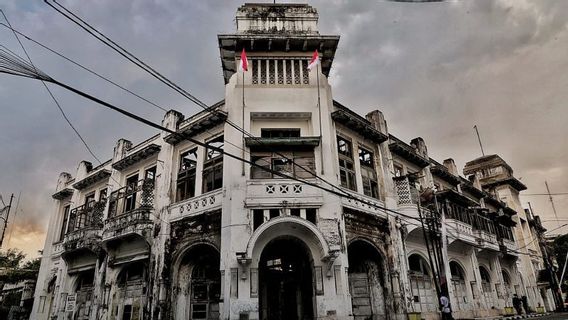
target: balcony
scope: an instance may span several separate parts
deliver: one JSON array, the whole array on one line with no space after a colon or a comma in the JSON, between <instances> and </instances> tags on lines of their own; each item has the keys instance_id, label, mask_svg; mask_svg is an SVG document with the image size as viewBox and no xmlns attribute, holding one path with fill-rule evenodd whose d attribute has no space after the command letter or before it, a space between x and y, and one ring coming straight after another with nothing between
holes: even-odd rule
<instances>
[{"instance_id":1,"label":"balcony","mask_svg":"<svg viewBox=\"0 0 568 320\"><path fill-rule=\"evenodd\" d=\"M500 249L498 241L496 235L485 230L475 230L474 233L477 239L478 244L479 244L482 249L487 249L495 251L499 251Z\"/></svg>"},{"instance_id":2,"label":"balcony","mask_svg":"<svg viewBox=\"0 0 568 320\"><path fill-rule=\"evenodd\" d=\"M67 255L73 252L85 249L97 253L100 249L99 243L100 241L100 232L103 226L102 221L103 212L105 205L105 201L93 201L84 205L74 208L70 211L68 224L66 233L63 240L63 252Z\"/></svg>"},{"instance_id":3,"label":"balcony","mask_svg":"<svg viewBox=\"0 0 568 320\"><path fill-rule=\"evenodd\" d=\"M455 219L451 218L447 218L446 223L448 227L448 233L451 240L459 240L466 243L474 245L477 244L476 238L474 234L473 227L469 224L465 222Z\"/></svg>"},{"instance_id":4,"label":"balcony","mask_svg":"<svg viewBox=\"0 0 568 320\"><path fill-rule=\"evenodd\" d=\"M151 179L140 180L136 183L121 188L111 193L109 200L109 211L108 218L104 221L103 238L105 242L116 239L125 237L138 235L148 239L151 237L150 232L153 226L153 220L151 215L154 210L154 181Z\"/></svg>"},{"instance_id":5,"label":"balcony","mask_svg":"<svg viewBox=\"0 0 568 320\"><path fill-rule=\"evenodd\" d=\"M222 208L223 193L222 189L218 189L192 198L181 201L170 206L170 218L172 221L180 219L186 216L192 216L201 214L207 212L218 210Z\"/></svg>"},{"instance_id":6,"label":"balcony","mask_svg":"<svg viewBox=\"0 0 568 320\"><path fill-rule=\"evenodd\" d=\"M517 248L516 245L515 241L509 239L503 238L499 240L499 242L501 251L505 254L508 254L514 256L518 256Z\"/></svg>"},{"instance_id":7,"label":"balcony","mask_svg":"<svg viewBox=\"0 0 568 320\"><path fill-rule=\"evenodd\" d=\"M270 206L281 205L285 202L289 205L311 205L318 206L323 204L323 195L321 190L313 186L286 179L255 179L247 181L247 196L245 202L245 206Z\"/></svg>"}]
</instances>

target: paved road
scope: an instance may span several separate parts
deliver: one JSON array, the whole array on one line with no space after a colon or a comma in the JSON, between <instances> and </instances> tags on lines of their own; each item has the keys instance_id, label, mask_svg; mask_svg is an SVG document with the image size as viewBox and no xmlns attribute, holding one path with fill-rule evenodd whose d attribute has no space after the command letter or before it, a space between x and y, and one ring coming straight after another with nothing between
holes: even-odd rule
<instances>
[{"instance_id":1,"label":"paved road","mask_svg":"<svg viewBox=\"0 0 568 320\"><path fill-rule=\"evenodd\" d=\"M568 319L568 313L557 313L559 314L554 314L544 317L534 318L535 320L539 319L540 320L564 320Z\"/></svg>"}]
</instances>

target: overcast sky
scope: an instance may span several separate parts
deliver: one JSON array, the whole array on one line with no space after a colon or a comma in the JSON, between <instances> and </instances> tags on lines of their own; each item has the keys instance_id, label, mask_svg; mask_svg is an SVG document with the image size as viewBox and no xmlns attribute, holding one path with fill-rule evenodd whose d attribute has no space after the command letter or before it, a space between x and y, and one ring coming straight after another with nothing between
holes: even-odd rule
<instances>
[{"instance_id":1,"label":"overcast sky","mask_svg":"<svg viewBox=\"0 0 568 320\"><path fill-rule=\"evenodd\" d=\"M330 78L335 99L363 115L376 108L384 112L391 133L406 141L419 136L425 139L431 156L440 161L450 157L455 159L460 172L466 162L481 155L473 126L478 125L486 153L498 153L514 168L516 176L530 188L524 193L544 193L546 179L553 192L568 192L568 110L565 105L568 100L568 0L484 0L420 4L379 1L318 0L310 2L320 13L320 34L339 34L341 38ZM224 99L224 89L216 34L235 32L234 14L241 1L138 0L134 1L100 0L96 1L60 0L64 4L175 82L209 104ZM84 159L96 163L66 123L40 82L0 74L0 193L6 201L11 193L22 193L18 210L7 233L8 246L20 248L33 257L42 249L58 173L65 171L74 174L79 161ZM167 109L175 109L189 115L198 111L197 107L124 60L39 0L1 0L0 5L15 28L161 105ZM156 132L54 86L53 91L71 120L82 134L98 157L104 161L110 158L116 139L125 138L137 143ZM121 91L23 39L35 65L53 77L155 121L161 121L164 112ZM555 219L546 196L523 196L545 220ZM21 54L21 50L10 32L0 25L0 43ZM560 219L567 219L568 195L554 196ZM566 222L548 221L545 226L552 229Z\"/></svg>"}]
</instances>

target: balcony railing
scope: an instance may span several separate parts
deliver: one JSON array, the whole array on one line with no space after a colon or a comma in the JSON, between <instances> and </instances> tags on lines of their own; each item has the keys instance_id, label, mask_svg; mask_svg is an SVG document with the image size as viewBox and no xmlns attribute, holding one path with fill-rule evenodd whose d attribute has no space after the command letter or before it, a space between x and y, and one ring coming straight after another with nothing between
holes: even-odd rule
<instances>
[{"instance_id":1,"label":"balcony railing","mask_svg":"<svg viewBox=\"0 0 568 320\"><path fill-rule=\"evenodd\" d=\"M145 179L119 189L111 193L109 200L109 213L108 217L104 222L103 240L105 241L122 236L133 234L145 235L145 230L150 229L152 225L151 213L154 208L154 181L151 179Z\"/></svg>"},{"instance_id":2,"label":"balcony railing","mask_svg":"<svg viewBox=\"0 0 568 320\"><path fill-rule=\"evenodd\" d=\"M398 197L398 205L414 205L418 203L418 191L414 185L409 181L408 177L397 177L393 179L397 193Z\"/></svg>"},{"instance_id":3,"label":"balcony railing","mask_svg":"<svg viewBox=\"0 0 568 320\"><path fill-rule=\"evenodd\" d=\"M142 179L136 183L125 186L111 193L109 200L109 212L108 217L111 218L134 211L138 209L146 209L148 210L153 209L154 201L154 180L150 179Z\"/></svg>"},{"instance_id":4,"label":"balcony railing","mask_svg":"<svg viewBox=\"0 0 568 320\"><path fill-rule=\"evenodd\" d=\"M66 235L75 232L85 229L100 229L103 225L102 221L104 208L105 206L105 201L92 201L81 206L74 208L70 211L68 225Z\"/></svg>"},{"instance_id":5,"label":"balcony railing","mask_svg":"<svg viewBox=\"0 0 568 320\"><path fill-rule=\"evenodd\" d=\"M67 231L64 238L62 248L66 254L80 249L90 249L92 252L97 250L97 244L100 239L100 231L103 225L102 221L103 213L106 201L91 201L81 206L74 208L70 211Z\"/></svg>"}]
</instances>

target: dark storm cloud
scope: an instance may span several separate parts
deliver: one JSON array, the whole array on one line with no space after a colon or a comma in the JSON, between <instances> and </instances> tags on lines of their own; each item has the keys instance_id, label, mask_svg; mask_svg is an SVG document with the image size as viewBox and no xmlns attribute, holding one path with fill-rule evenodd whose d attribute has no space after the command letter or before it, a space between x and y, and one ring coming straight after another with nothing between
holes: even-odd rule
<instances>
[{"instance_id":1,"label":"dark storm cloud","mask_svg":"<svg viewBox=\"0 0 568 320\"><path fill-rule=\"evenodd\" d=\"M309 2L320 12L320 32L340 35L341 39L331 77L335 97L361 114L377 108L385 113L391 132L406 140L420 135L427 141L431 155L440 160L454 156L459 166L480 154L472 128L477 123L488 153L501 153L534 194L544 191L544 178L557 191L566 191L568 146L566 140L568 114L563 105L568 97L567 31L568 1L453 1L423 4L380 1L320 1ZM66 5L167 76L210 104L223 98L223 86L216 34L234 32L234 14L241 1L120 1L102 0L97 2L63 1ZM86 159L94 162L62 118L41 85L30 80L0 76L1 135L0 192L4 195L22 190L21 212L12 237L34 245L25 247L29 252L41 248L56 179L61 170L74 173L79 160ZM160 104L167 109L173 108L190 115L199 109L124 60L39 1L5 0L1 5L16 28ZM101 160L109 159L116 139L123 137L136 142L150 135L152 131L58 88L53 90L71 119ZM161 120L162 112L122 92L24 40L35 63L54 77L156 121ZM545 197L526 197L548 220L552 214ZM0 42L15 51L21 52L11 33L0 28ZM557 208L568 206L567 197L557 197ZM20 246L21 242L11 241L11 245Z\"/></svg>"}]
</instances>

